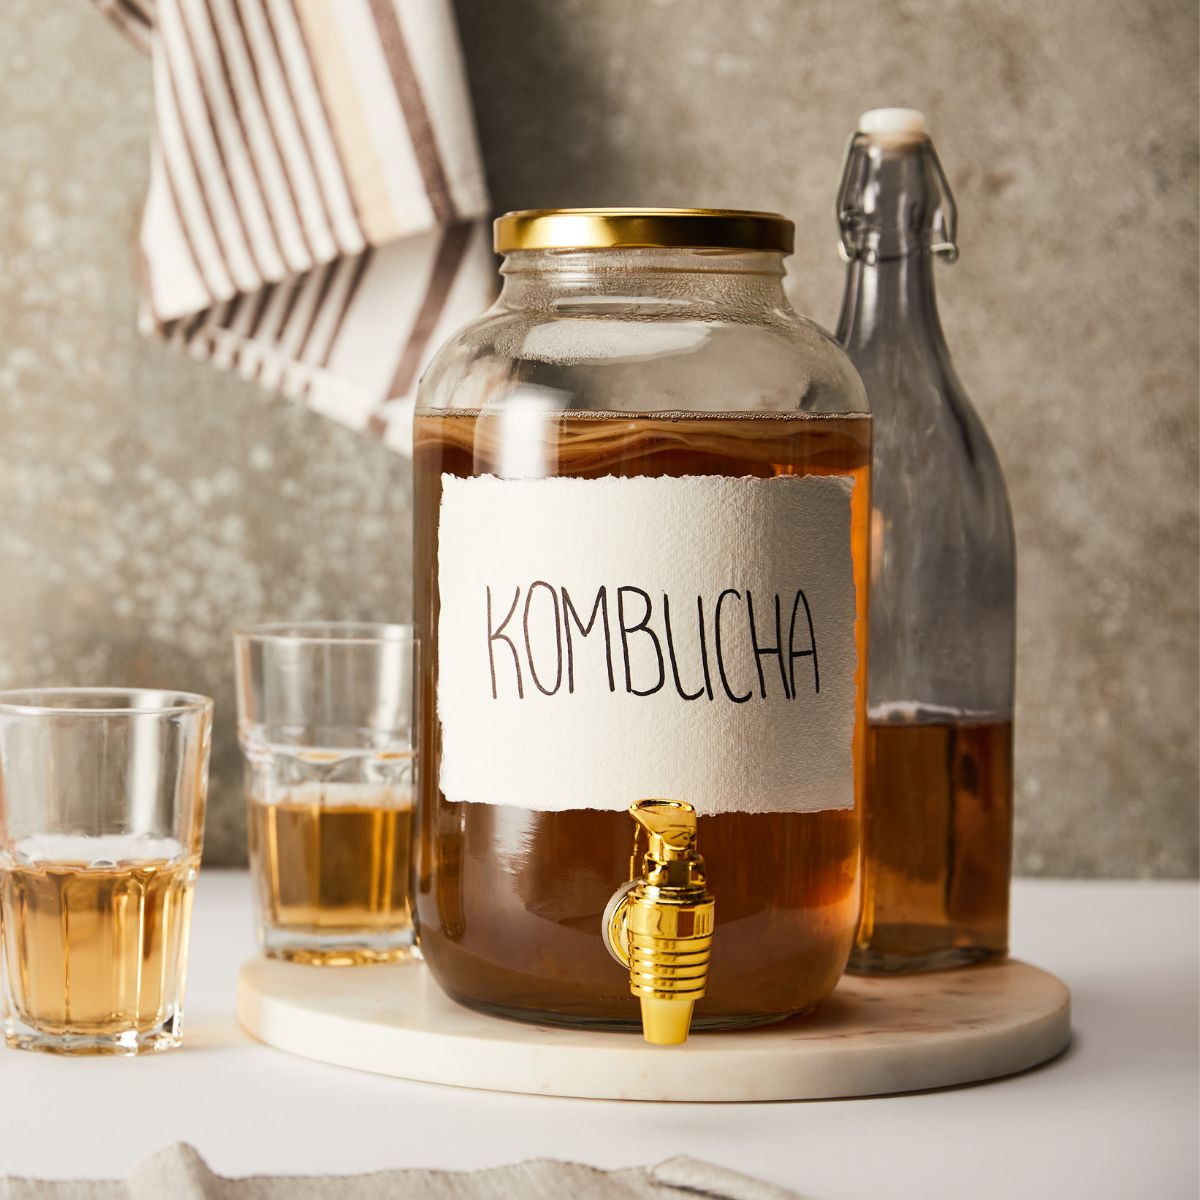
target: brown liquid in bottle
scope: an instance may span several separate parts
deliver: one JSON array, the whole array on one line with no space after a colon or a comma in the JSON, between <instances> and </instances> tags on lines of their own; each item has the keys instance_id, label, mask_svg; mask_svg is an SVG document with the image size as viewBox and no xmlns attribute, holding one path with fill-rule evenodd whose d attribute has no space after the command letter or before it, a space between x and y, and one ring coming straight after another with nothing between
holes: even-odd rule
<instances>
[{"instance_id":1,"label":"brown liquid in bottle","mask_svg":"<svg viewBox=\"0 0 1200 1200\"><path fill-rule=\"evenodd\" d=\"M968 719L923 721L919 712L912 721L869 721L867 736L867 788L864 818L863 914L851 967L875 971L937 969L1006 955L1008 947L1008 899L1011 868L1012 819L1011 800L1012 728L1010 720Z\"/></svg>"},{"instance_id":2,"label":"brown liquid in bottle","mask_svg":"<svg viewBox=\"0 0 1200 1200\"><path fill-rule=\"evenodd\" d=\"M414 899L423 953L441 987L461 1002L505 1015L570 1023L639 1024L638 1004L629 993L628 974L609 957L601 935L601 916L612 893L628 876L634 826L625 811L538 812L501 805L448 803L439 792L435 752L436 721L422 722L418 856ZM416 580L415 612L423 651L422 705L436 713L437 544L441 475L639 476L837 474L868 482L871 428L867 417L591 413L547 414L533 433L522 423L519 462L502 453L503 410L493 413L457 412L417 413L413 464L417 502L416 559L428 572ZM716 932L706 998L697 1007L695 1027L753 1024L808 1010L832 991L849 955L858 914L859 810L701 816L697 839L717 901ZM859 709L855 742L864 736L868 488L857 485L852 498L852 550L858 601Z\"/></svg>"}]
</instances>

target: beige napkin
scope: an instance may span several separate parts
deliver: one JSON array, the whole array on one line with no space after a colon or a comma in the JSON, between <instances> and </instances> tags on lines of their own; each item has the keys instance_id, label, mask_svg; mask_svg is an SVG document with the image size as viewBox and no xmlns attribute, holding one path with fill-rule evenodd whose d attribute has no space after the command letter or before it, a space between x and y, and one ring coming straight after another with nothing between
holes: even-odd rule
<instances>
[{"instance_id":1,"label":"beige napkin","mask_svg":"<svg viewBox=\"0 0 1200 1200\"><path fill-rule=\"evenodd\" d=\"M0 1200L188 1200L462 1200L560 1200L565 1196L578 1200L804 1200L800 1196L713 1165L681 1157L655 1167L609 1172L577 1164L541 1160L465 1173L415 1169L336 1177L283 1176L227 1179L213 1173L193 1148L179 1143L137 1164L127 1181L80 1181L50 1182L12 1178L0 1179Z\"/></svg>"},{"instance_id":2,"label":"beige napkin","mask_svg":"<svg viewBox=\"0 0 1200 1200\"><path fill-rule=\"evenodd\" d=\"M450 0L93 0L151 59L154 101L150 175L141 224L141 330L274 389L352 427L369 429L399 451L409 450L411 403L421 369L443 339L490 303L495 275L486 222L488 199Z\"/></svg>"}]
</instances>

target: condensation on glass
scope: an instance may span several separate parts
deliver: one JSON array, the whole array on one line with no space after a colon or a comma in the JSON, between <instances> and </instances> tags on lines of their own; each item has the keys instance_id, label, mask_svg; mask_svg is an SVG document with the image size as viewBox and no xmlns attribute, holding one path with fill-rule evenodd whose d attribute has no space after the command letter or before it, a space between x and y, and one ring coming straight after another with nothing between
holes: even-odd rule
<instances>
[{"instance_id":1,"label":"condensation on glass","mask_svg":"<svg viewBox=\"0 0 1200 1200\"><path fill-rule=\"evenodd\" d=\"M440 986L459 1002L505 1016L580 1025L637 1026L639 1005L601 936L605 905L631 873L631 803L653 796L694 804L717 917L709 977L694 1028L759 1024L811 1009L832 991L849 955L859 912L860 795L864 744L870 421L861 384L836 341L791 310L781 285L792 225L775 215L666 210L574 210L511 215L496 224L505 280L497 304L443 347L422 381L415 419L415 625L424 645L415 906L422 952ZM787 514L830 512L829 524L806 529ZM831 748L807 735L820 721L839 731ZM783 566L804 561L803 580Z\"/></svg>"},{"instance_id":2,"label":"condensation on glass","mask_svg":"<svg viewBox=\"0 0 1200 1200\"><path fill-rule=\"evenodd\" d=\"M864 380L875 420L871 528L869 713L864 831L863 915L850 969L868 972L937 969L1007 954L1012 815L1012 725L1015 635L1015 544L1002 468L986 431L955 373L937 312L933 260L957 257L955 204L921 114L907 109L865 113L850 148L838 202L842 250L850 265L838 336Z\"/></svg>"}]
</instances>

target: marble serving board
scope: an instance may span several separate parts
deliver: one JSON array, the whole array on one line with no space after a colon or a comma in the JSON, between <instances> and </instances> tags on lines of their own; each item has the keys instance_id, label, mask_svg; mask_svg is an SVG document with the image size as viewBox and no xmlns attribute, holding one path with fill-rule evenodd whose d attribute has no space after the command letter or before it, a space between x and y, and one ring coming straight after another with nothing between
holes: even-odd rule
<instances>
[{"instance_id":1,"label":"marble serving board","mask_svg":"<svg viewBox=\"0 0 1200 1200\"><path fill-rule=\"evenodd\" d=\"M238 1018L249 1034L282 1050L332 1064L419 1081L510 1092L626 1100L731 1102L871 1096L983 1081L1021 1071L1057 1056L1070 1041L1069 989L1053 975L1019 961L896 978L845 977L834 994L814 1015L754 1030L695 1034L682 1047L651 1047L636 1033L573 1030L510 1021L473 1012L446 998L421 962L352 968L315 967L256 958L244 964L239 977Z\"/></svg>"}]
</instances>

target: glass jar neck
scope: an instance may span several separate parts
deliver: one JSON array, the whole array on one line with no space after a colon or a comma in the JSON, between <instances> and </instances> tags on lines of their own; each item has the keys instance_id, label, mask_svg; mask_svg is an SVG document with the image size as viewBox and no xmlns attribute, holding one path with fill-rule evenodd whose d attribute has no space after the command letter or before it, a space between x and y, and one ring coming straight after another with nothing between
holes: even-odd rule
<instances>
[{"instance_id":1,"label":"glass jar neck","mask_svg":"<svg viewBox=\"0 0 1200 1200\"><path fill-rule=\"evenodd\" d=\"M614 248L578 250L532 250L512 252L505 257L501 271L504 280L499 303L510 309L589 311L637 308L709 311L761 309L789 310L782 284L784 274L783 253L771 251L719 251L684 248Z\"/></svg>"}]
</instances>

